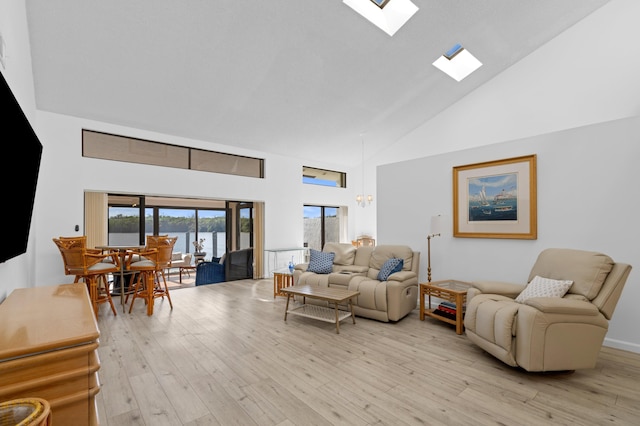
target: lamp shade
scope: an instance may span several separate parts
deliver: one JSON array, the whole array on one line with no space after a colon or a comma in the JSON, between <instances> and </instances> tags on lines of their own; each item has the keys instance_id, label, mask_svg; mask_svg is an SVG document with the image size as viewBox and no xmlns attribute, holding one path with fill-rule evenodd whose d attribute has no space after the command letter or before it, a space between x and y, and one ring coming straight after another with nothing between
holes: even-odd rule
<instances>
[{"instance_id":1,"label":"lamp shade","mask_svg":"<svg viewBox=\"0 0 640 426\"><path fill-rule=\"evenodd\" d=\"M442 235L444 231L444 216L440 215L436 215L438 216L432 216L431 218L430 229L430 235Z\"/></svg>"}]
</instances>

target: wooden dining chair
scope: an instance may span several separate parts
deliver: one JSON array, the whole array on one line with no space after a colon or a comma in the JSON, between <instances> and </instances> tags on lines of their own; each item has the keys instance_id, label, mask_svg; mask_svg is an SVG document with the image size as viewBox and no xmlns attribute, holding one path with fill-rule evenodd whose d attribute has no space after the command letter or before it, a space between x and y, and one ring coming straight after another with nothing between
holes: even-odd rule
<instances>
[{"instance_id":1,"label":"wooden dining chair","mask_svg":"<svg viewBox=\"0 0 640 426\"><path fill-rule=\"evenodd\" d=\"M146 244L145 248L148 249L155 248L158 246L158 242L163 239L169 238L168 234L164 234L166 235L147 235L146 238ZM178 238L176 237L171 237L174 238Z\"/></svg>"},{"instance_id":2,"label":"wooden dining chair","mask_svg":"<svg viewBox=\"0 0 640 426\"><path fill-rule=\"evenodd\" d=\"M147 240L147 245L152 248L156 248L158 251L158 261L160 270L157 276L157 283L160 284L158 279L162 278L164 287L168 294L168 289L166 281L166 272L170 266L174 247L178 237L160 236L153 240L154 241Z\"/></svg>"},{"instance_id":3,"label":"wooden dining chair","mask_svg":"<svg viewBox=\"0 0 640 426\"><path fill-rule=\"evenodd\" d=\"M151 243L157 247L150 247L148 243L144 250L136 253L131 252L124 267L130 271L139 273L132 293L132 297L129 312L131 312L136 299L140 298L144 299L147 306L147 315L153 315L154 299L167 297L171 308L173 308L168 286L166 280L165 271L171 260L171 256L177 237L167 237L155 237Z\"/></svg>"},{"instance_id":4,"label":"wooden dining chair","mask_svg":"<svg viewBox=\"0 0 640 426\"><path fill-rule=\"evenodd\" d=\"M88 249L85 247L86 243L86 238L83 243L82 238L61 237L63 238L52 238L61 254L66 275L71 275L75 276L74 283L78 283L82 279L88 288L91 302L97 319L100 304L105 303L109 304L114 315L117 315L116 310L111 297L109 286L108 275L120 272L120 259L117 253L113 252L102 253L98 250Z\"/></svg>"},{"instance_id":5,"label":"wooden dining chair","mask_svg":"<svg viewBox=\"0 0 640 426\"><path fill-rule=\"evenodd\" d=\"M68 248L86 248L86 243L87 237L83 235L84 236L78 236L66 237L62 236L58 237L62 244ZM66 264L64 264L64 256L63 259L63 263L65 266L65 275L72 275L67 269ZM89 249L88 252L95 253L101 253L101 250ZM76 276L73 282L78 282L82 277L80 276Z\"/></svg>"}]
</instances>

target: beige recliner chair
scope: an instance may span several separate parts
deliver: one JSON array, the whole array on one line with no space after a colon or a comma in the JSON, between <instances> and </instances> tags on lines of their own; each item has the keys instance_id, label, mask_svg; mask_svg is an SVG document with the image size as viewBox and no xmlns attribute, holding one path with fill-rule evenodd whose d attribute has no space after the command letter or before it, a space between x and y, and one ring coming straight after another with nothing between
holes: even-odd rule
<instances>
[{"instance_id":1,"label":"beige recliner chair","mask_svg":"<svg viewBox=\"0 0 640 426\"><path fill-rule=\"evenodd\" d=\"M475 344L510 366L519 367L532 372L577 370L594 367L608 328L609 323L631 269L631 265L615 262L606 254L578 250L552 248L541 252L529 275L527 294L533 292L533 297L520 302L515 301L527 285L498 282L482 281L474 282L467 295L467 306L464 321L467 336ZM557 289L564 281L571 281L567 294L550 297L543 295L550 289Z\"/></svg>"}]
</instances>

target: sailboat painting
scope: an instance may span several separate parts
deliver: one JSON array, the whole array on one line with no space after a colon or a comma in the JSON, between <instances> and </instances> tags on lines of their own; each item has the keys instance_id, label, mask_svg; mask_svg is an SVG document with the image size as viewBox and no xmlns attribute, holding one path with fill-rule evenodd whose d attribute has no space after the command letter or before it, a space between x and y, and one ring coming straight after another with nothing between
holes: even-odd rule
<instances>
[{"instance_id":1,"label":"sailboat painting","mask_svg":"<svg viewBox=\"0 0 640 426\"><path fill-rule=\"evenodd\" d=\"M537 155L530 155L457 166L453 167L453 236L467 238L494 238L537 239L537 212L536 165Z\"/></svg>"},{"instance_id":2,"label":"sailboat painting","mask_svg":"<svg viewBox=\"0 0 640 426\"><path fill-rule=\"evenodd\" d=\"M508 173L503 174L486 176L477 176L467 180L468 222L503 221L518 221L518 173Z\"/></svg>"}]
</instances>

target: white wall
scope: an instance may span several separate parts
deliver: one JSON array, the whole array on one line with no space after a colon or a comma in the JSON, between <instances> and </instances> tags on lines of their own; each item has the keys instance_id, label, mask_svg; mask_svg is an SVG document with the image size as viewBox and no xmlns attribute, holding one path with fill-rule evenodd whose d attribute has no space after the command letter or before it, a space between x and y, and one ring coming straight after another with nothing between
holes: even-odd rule
<instances>
[{"instance_id":1,"label":"white wall","mask_svg":"<svg viewBox=\"0 0 640 426\"><path fill-rule=\"evenodd\" d=\"M22 107L23 111L30 121L35 124L35 108L34 89L31 68L31 60L27 33L25 3L21 0L8 0L0 2L0 32L4 40L6 52L5 69L0 66L0 70L11 88L14 95ZM34 243L35 239L32 219L32 231L29 236L26 254L17 257L0 264L0 302L16 288L33 286L33 276L35 257ZM22 191L21 185L10 185L5 189L7 198L11 199L12 191ZM5 167L9 166L9 157L5 157ZM8 139L9 135L4 135L3 140L9 143ZM20 149L20 145L16 144L15 149ZM37 126L32 124L37 134Z\"/></svg>"},{"instance_id":2,"label":"white wall","mask_svg":"<svg viewBox=\"0 0 640 426\"><path fill-rule=\"evenodd\" d=\"M431 240L432 280L457 279L468 281L488 279L524 283L539 252L548 247L565 247L603 252L620 262L628 263L634 266L610 326L605 344L640 353L640 336L636 328L640 320L637 302L640 298L640 252L637 248L640 232L637 220L640 204L635 193L636 168L640 157L640 116L451 153L382 166L378 170L378 198L381 206L378 211L378 233L380 241L407 244L421 252L420 278L422 282L427 282L427 239L431 215L443 214L446 218L447 230L444 235ZM452 182L452 167L530 154L537 154L538 238L533 240L454 238L452 234L453 187ZM382 208L394 205L406 208Z\"/></svg>"},{"instance_id":3,"label":"white wall","mask_svg":"<svg viewBox=\"0 0 640 426\"><path fill-rule=\"evenodd\" d=\"M636 172L640 157L640 80L640 49L628 41L640 39L640 27L636 22L640 12L640 1L614 0L585 19L377 156L378 171L377 176L377 231L379 243L406 242L422 253L421 280L427 279L427 240L430 216L446 214L451 229L453 194L451 169L455 166L531 154L538 154L538 240L519 240L453 238L450 234L432 239L432 279L498 279L520 282L524 281L538 253L546 247L569 247L606 252L617 261L629 263L634 267L610 326L605 344L640 353L640 336L634 328L640 321L640 312L635 307L640 295L638 281L640 228L636 218L640 206L635 192Z\"/></svg>"},{"instance_id":4,"label":"white wall","mask_svg":"<svg viewBox=\"0 0 640 426\"><path fill-rule=\"evenodd\" d=\"M44 151L40 174L46 178L40 180L37 188L35 221L37 229L36 250L38 262L35 279L38 286L69 281L64 276L60 256L51 238L83 234L83 194L85 190L137 194L259 201L265 202L265 248L301 247L303 243L303 203L317 203L343 206L351 204L353 191L319 186L302 184L302 162L289 158L238 149L231 152L229 146L215 146L206 142L190 140L39 111L38 120ZM265 158L265 179L252 178L86 158L81 157L81 128L168 143ZM330 169L336 169L336 165L318 165ZM80 226L80 232L73 231L76 224Z\"/></svg>"}]
</instances>

